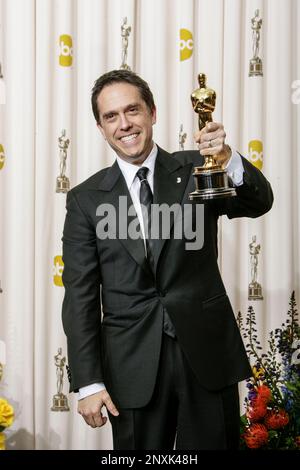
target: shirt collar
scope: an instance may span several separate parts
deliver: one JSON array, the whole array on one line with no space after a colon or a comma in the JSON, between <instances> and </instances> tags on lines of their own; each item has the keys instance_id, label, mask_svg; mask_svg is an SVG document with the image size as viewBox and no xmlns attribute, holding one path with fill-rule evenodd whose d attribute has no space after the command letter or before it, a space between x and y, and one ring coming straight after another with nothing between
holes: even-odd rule
<instances>
[{"instance_id":1,"label":"shirt collar","mask_svg":"<svg viewBox=\"0 0 300 470\"><path fill-rule=\"evenodd\" d=\"M126 161L125 161L118 156L116 157L120 169L126 181L127 186L130 190L131 187L137 172L140 167L147 167L149 170L147 177L148 177L154 174L155 163L158 151L157 145L154 143L153 147L150 153L141 166L135 165Z\"/></svg>"}]
</instances>

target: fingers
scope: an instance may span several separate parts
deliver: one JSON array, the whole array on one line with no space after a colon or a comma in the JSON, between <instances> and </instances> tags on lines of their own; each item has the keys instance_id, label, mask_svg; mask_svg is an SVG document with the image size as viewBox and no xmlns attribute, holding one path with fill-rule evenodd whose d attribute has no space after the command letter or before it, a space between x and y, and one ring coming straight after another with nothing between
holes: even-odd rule
<instances>
[{"instance_id":1,"label":"fingers","mask_svg":"<svg viewBox=\"0 0 300 470\"><path fill-rule=\"evenodd\" d=\"M206 124L206 125L201 131L197 131L195 134L195 138L196 142L200 143L204 141L209 141L214 139L223 137L225 140L226 134L223 125L220 123L210 122Z\"/></svg>"},{"instance_id":2,"label":"fingers","mask_svg":"<svg viewBox=\"0 0 300 470\"><path fill-rule=\"evenodd\" d=\"M107 397L105 397L104 403L109 412L115 416L118 416L119 414L119 413L116 407L110 397L108 393L107 392Z\"/></svg>"},{"instance_id":3,"label":"fingers","mask_svg":"<svg viewBox=\"0 0 300 470\"><path fill-rule=\"evenodd\" d=\"M82 414L83 417L86 423L93 428L100 427L101 427L106 424L107 420L107 417L103 416L101 412L100 413L93 415L94 416L90 415L86 416Z\"/></svg>"},{"instance_id":4,"label":"fingers","mask_svg":"<svg viewBox=\"0 0 300 470\"><path fill-rule=\"evenodd\" d=\"M197 131L195 135L195 140L199 145L199 149L202 155L215 155L220 152L224 150L225 143L226 133L222 124L221 123L209 122L201 131Z\"/></svg>"},{"instance_id":5,"label":"fingers","mask_svg":"<svg viewBox=\"0 0 300 470\"><path fill-rule=\"evenodd\" d=\"M224 128L222 123L212 122L208 122L205 127L204 130L205 128L207 132L212 132L216 131L220 129L224 129Z\"/></svg>"},{"instance_id":6,"label":"fingers","mask_svg":"<svg viewBox=\"0 0 300 470\"><path fill-rule=\"evenodd\" d=\"M224 132L224 128L222 123L210 122L208 122L204 128L195 132L195 141L200 143L200 140L211 140L217 137L218 137L220 132Z\"/></svg>"},{"instance_id":7,"label":"fingers","mask_svg":"<svg viewBox=\"0 0 300 470\"><path fill-rule=\"evenodd\" d=\"M103 390L78 401L78 413L82 415L87 424L94 428L99 427L105 425L107 421L107 417L103 416L101 409L103 405L115 416L120 415L110 396L106 390Z\"/></svg>"},{"instance_id":8,"label":"fingers","mask_svg":"<svg viewBox=\"0 0 300 470\"><path fill-rule=\"evenodd\" d=\"M218 131L208 132L204 133L201 137L201 142L207 142L218 139L222 139L224 143L226 135L226 134L223 128L221 129L216 130Z\"/></svg>"},{"instance_id":9,"label":"fingers","mask_svg":"<svg viewBox=\"0 0 300 470\"><path fill-rule=\"evenodd\" d=\"M199 150L202 156L214 156L215 161L222 166L226 165L230 158L232 153L230 147L225 143L226 133L222 124L221 123L209 122L202 130L195 133L195 140L198 144Z\"/></svg>"},{"instance_id":10,"label":"fingers","mask_svg":"<svg viewBox=\"0 0 300 470\"><path fill-rule=\"evenodd\" d=\"M91 427L100 427L106 424L107 420L107 417L103 416L103 415L100 410L99 415L95 414L93 418L94 424L95 425Z\"/></svg>"},{"instance_id":11,"label":"fingers","mask_svg":"<svg viewBox=\"0 0 300 470\"><path fill-rule=\"evenodd\" d=\"M202 155L212 155L221 152L223 148L224 142L224 138L216 138L211 140L202 142L203 143L199 144L199 149Z\"/></svg>"}]
</instances>

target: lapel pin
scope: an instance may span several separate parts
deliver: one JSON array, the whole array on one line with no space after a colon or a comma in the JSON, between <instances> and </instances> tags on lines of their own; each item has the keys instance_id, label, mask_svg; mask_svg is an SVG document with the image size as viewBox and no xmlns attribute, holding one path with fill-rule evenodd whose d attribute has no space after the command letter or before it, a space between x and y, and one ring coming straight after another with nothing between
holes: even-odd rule
<instances>
[{"instance_id":1,"label":"lapel pin","mask_svg":"<svg viewBox=\"0 0 300 470\"><path fill-rule=\"evenodd\" d=\"M177 177L177 183L181 183L181 177Z\"/></svg>"}]
</instances>

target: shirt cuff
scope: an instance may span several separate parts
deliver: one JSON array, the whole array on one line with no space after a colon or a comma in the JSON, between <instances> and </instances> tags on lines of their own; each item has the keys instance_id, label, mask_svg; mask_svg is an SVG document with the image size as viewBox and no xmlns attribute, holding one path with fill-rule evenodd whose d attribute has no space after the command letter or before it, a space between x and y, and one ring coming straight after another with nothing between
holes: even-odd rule
<instances>
[{"instance_id":1,"label":"shirt cuff","mask_svg":"<svg viewBox=\"0 0 300 470\"><path fill-rule=\"evenodd\" d=\"M225 168L235 187L240 186L243 184L243 177L244 169L241 156L239 154L236 150L232 149L232 155Z\"/></svg>"},{"instance_id":2,"label":"shirt cuff","mask_svg":"<svg viewBox=\"0 0 300 470\"><path fill-rule=\"evenodd\" d=\"M80 388L79 389L78 396L78 400L84 399L85 398L96 393L106 389L104 383L96 383Z\"/></svg>"}]
</instances>

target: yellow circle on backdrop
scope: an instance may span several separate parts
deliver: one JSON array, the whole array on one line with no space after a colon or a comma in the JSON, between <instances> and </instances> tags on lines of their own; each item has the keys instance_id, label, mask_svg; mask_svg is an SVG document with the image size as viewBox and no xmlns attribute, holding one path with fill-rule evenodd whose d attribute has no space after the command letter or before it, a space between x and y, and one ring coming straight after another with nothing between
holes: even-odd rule
<instances>
[{"instance_id":1,"label":"yellow circle on backdrop","mask_svg":"<svg viewBox=\"0 0 300 470\"><path fill-rule=\"evenodd\" d=\"M188 59L192 56L193 50L193 36L192 32L186 29L180 29L180 61L183 61Z\"/></svg>"}]
</instances>

